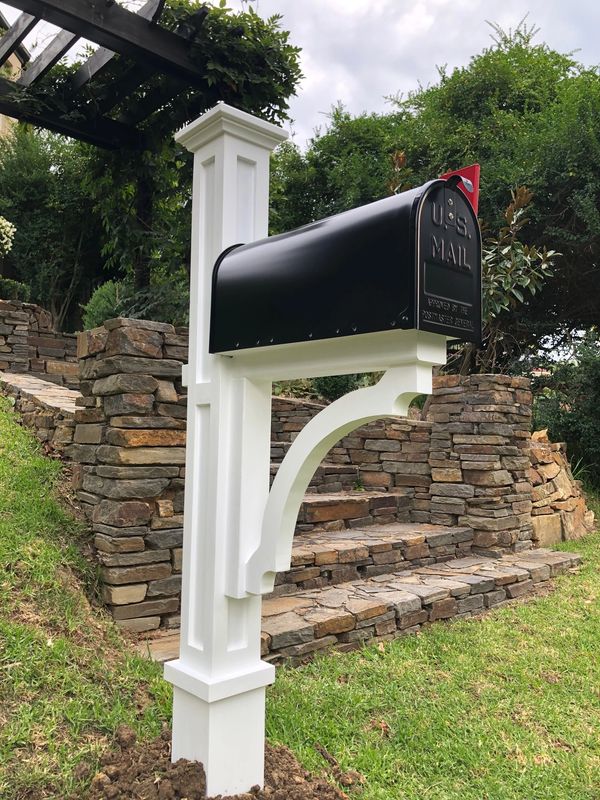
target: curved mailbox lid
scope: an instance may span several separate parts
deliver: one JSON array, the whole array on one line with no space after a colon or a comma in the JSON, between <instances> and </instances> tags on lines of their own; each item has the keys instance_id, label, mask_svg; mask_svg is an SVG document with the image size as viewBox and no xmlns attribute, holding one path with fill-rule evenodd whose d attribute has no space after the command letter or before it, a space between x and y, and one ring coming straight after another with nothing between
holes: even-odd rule
<instances>
[{"instance_id":1,"label":"curved mailbox lid","mask_svg":"<svg viewBox=\"0 0 600 800\"><path fill-rule=\"evenodd\" d=\"M436 221L427 198L432 191L440 204L446 198L438 193L447 191L452 198L461 194L449 181L437 180L418 188L311 224L284 234L226 250L217 260L213 277L210 351L214 353L355 335L399 328L421 328L441 333L449 333L444 326L448 319L434 316L433 307L448 301L434 298L431 293L448 289L431 263L456 253L455 247L429 255L430 228ZM467 328L452 329L451 335L469 338ZM423 269L419 269L418 250L423 252ZM427 231L428 236L417 235L417 227ZM450 263L449 273L461 275ZM478 223L472 213L471 228ZM465 261L477 255L473 250Z\"/></svg>"}]
</instances>

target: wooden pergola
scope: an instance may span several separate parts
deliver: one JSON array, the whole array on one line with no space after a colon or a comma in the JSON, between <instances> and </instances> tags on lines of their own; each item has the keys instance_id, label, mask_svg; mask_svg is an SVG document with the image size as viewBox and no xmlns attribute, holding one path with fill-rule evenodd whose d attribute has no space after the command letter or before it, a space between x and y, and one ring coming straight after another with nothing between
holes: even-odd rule
<instances>
[{"instance_id":1,"label":"wooden pergola","mask_svg":"<svg viewBox=\"0 0 600 800\"><path fill-rule=\"evenodd\" d=\"M206 88L206 81L197 62L190 54L194 39L209 12L205 6L189 14L173 32L160 25L165 0L149 0L134 14L114 0L8 0L7 5L21 11L20 16L0 39L0 69L40 21L51 23L61 29L15 81L0 76L0 113L105 148L138 147L143 141L142 123L169 100L181 92L195 88ZM44 80L72 46L82 38L100 46L76 71L61 82L60 91L52 91ZM146 93L138 90L157 75L164 77L159 90L151 86ZM127 100L135 95L135 102L127 109Z\"/></svg>"}]
</instances>

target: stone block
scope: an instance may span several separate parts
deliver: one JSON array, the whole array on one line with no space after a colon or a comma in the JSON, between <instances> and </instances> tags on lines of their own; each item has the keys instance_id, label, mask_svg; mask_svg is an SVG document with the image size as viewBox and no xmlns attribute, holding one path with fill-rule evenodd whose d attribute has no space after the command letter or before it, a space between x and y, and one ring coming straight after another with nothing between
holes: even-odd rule
<instances>
[{"instance_id":1,"label":"stone block","mask_svg":"<svg viewBox=\"0 0 600 800\"><path fill-rule=\"evenodd\" d=\"M97 450L98 460L103 463L115 465L171 465L176 464L185 465L185 448L179 447L153 447L123 448L106 445L100 445Z\"/></svg>"},{"instance_id":2,"label":"stone block","mask_svg":"<svg viewBox=\"0 0 600 800\"><path fill-rule=\"evenodd\" d=\"M159 615L155 617L145 617L121 620L115 620L115 624L120 628L134 633L141 633L157 629L160 625L161 619Z\"/></svg>"},{"instance_id":3,"label":"stone block","mask_svg":"<svg viewBox=\"0 0 600 800\"><path fill-rule=\"evenodd\" d=\"M171 563L158 563L124 567L103 567L101 570L101 576L104 582L108 584L119 585L142 582L161 579L169 577L171 573Z\"/></svg>"},{"instance_id":4,"label":"stone block","mask_svg":"<svg viewBox=\"0 0 600 800\"><path fill-rule=\"evenodd\" d=\"M150 375L134 374L116 374L94 381L92 387L92 393L97 396L106 396L120 394L152 394L158 389L160 382Z\"/></svg>"},{"instance_id":5,"label":"stone block","mask_svg":"<svg viewBox=\"0 0 600 800\"><path fill-rule=\"evenodd\" d=\"M186 440L186 433L184 430L162 429L112 429L108 431L106 439L108 444L116 446L127 447L141 447L146 446L153 447L157 446L168 447L181 447L185 446Z\"/></svg>"},{"instance_id":6,"label":"stone block","mask_svg":"<svg viewBox=\"0 0 600 800\"><path fill-rule=\"evenodd\" d=\"M139 552L144 550L144 539L141 537L114 537L100 533L96 533L94 539L94 544L97 549L104 553L126 553Z\"/></svg>"},{"instance_id":7,"label":"stone block","mask_svg":"<svg viewBox=\"0 0 600 800\"><path fill-rule=\"evenodd\" d=\"M173 575L168 578L160 580L150 581L148 587L147 596L152 597L164 595L174 595L180 593L181 589L181 583L182 579L181 575Z\"/></svg>"},{"instance_id":8,"label":"stone block","mask_svg":"<svg viewBox=\"0 0 600 800\"><path fill-rule=\"evenodd\" d=\"M524 595L530 592L533 588L534 584L532 580L524 580L517 583L509 585L505 587L508 598L513 599Z\"/></svg>"},{"instance_id":9,"label":"stone block","mask_svg":"<svg viewBox=\"0 0 600 800\"><path fill-rule=\"evenodd\" d=\"M447 619L454 616L458 613L458 602L452 597L448 597L444 599L433 601L429 613L430 622L441 619Z\"/></svg>"},{"instance_id":10,"label":"stone block","mask_svg":"<svg viewBox=\"0 0 600 800\"><path fill-rule=\"evenodd\" d=\"M149 600L129 605L118 606L112 609L113 618L119 620L164 614L177 611L179 607L179 598L162 598L164 599Z\"/></svg>"},{"instance_id":11,"label":"stone block","mask_svg":"<svg viewBox=\"0 0 600 800\"><path fill-rule=\"evenodd\" d=\"M121 327L110 330L105 347L106 353L110 356L128 355L133 356L142 356L154 359L162 359L163 351L163 337L160 332L134 327Z\"/></svg>"},{"instance_id":12,"label":"stone block","mask_svg":"<svg viewBox=\"0 0 600 800\"><path fill-rule=\"evenodd\" d=\"M452 482L456 483L462 481L463 477L462 470L460 468L431 468L431 474L432 480L436 482Z\"/></svg>"},{"instance_id":13,"label":"stone block","mask_svg":"<svg viewBox=\"0 0 600 800\"><path fill-rule=\"evenodd\" d=\"M75 429L74 442L81 444L99 444L102 440L103 426L100 424L77 424Z\"/></svg>"},{"instance_id":14,"label":"stone block","mask_svg":"<svg viewBox=\"0 0 600 800\"><path fill-rule=\"evenodd\" d=\"M548 547L561 542L563 538L563 524L560 512L532 517L533 533L533 538L537 545L541 547Z\"/></svg>"},{"instance_id":15,"label":"stone block","mask_svg":"<svg viewBox=\"0 0 600 800\"><path fill-rule=\"evenodd\" d=\"M166 549L181 548L183 541L183 528L175 528L165 530L153 531L146 536L145 540L148 547L159 549Z\"/></svg>"},{"instance_id":16,"label":"stone block","mask_svg":"<svg viewBox=\"0 0 600 800\"><path fill-rule=\"evenodd\" d=\"M160 380L162 381L158 381L158 386L155 393L156 401L160 403L176 404L179 398L177 392L173 383L169 381Z\"/></svg>"},{"instance_id":17,"label":"stone block","mask_svg":"<svg viewBox=\"0 0 600 800\"><path fill-rule=\"evenodd\" d=\"M103 406L104 412L108 417L126 415L139 415L148 414L152 412L154 405L154 396L151 394L140 394L127 393L105 396Z\"/></svg>"},{"instance_id":18,"label":"stone block","mask_svg":"<svg viewBox=\"0 0 600 800\"><path fill-rule=\"evenodd\" d=\"M100 562L106 567L127 566L142 564L165 562L170 562L170 550L165 549L163 550L145 550L141 552L117 553L99 553Z\"/></svg>"},{"instance_id":19,"label":"stone block","mask_svg":"<svg viewBox=\"0 0 600 800\"><path fill-rule=\"evenodd\" d=\"M147 583L140 583L130 585L114 586L104 585L102 588L102 597L105 603L115 605L125 605L135 603L139 603L145 599L147 588Z\"/></svg>"},{"instance_id":20,"label":"stone block","mask_svg":"<svg viewBox=\"0 0 600 800\"><path fill-rule=\"evenodd\" d=\"M463 472L465 482L475 485L486 486L510 486L513 482L513 478L507 470L498 470L490 471L478 469L468 469L466 463L463 463Z\"/></svg>"},{"instance_id":21,"label":"stone block","mask_svg":"<svg viewBox=\"0 0 600 800\"><path fill-rule=\"evenodd\" d=\"M111 500L103 500L95 507L93 517L94 523L100 523L119 528L123 528L148 524L152 515L152 508L148 503L133 500L122 502L118 502Z\"/></svg>"},{"instance_id":22,"label":"stone block","mask_svg":"<svg viewBox=\"0 0 600 800\"><path fill-rule=\"evenodd\" d=\"M262 621L262 630L271 637L271 649L276 650L284 647L288 647L310 641L314 639L314 629L312 625L307 623L302 617L291 611L289 612L267 618Z\"/></svg>"}]
</instances>

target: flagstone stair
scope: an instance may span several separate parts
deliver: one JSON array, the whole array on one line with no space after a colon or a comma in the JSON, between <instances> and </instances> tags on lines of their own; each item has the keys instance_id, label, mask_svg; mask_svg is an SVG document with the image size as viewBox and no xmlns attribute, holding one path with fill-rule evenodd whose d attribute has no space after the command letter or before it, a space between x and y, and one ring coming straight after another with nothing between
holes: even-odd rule
<instances>
[{"instance_id":1,"label":"flagstone stair","mask_svg":"<svg viewBox=\"0 0 600 800\"><path fill-rule=\"evenodd\" d=\"M473 531L468 528L447 528L437 525L392 523L385 525L373 525L361 530L315 531L295 537L290 571L277 575L275 591L264 599L261 643L263 659L274 662L302 663L317 652L330 648L345 651L355 649L370 641L385 641L418 631L424 626L437 621L469 617L531 593L555 576L575 568L582 562L578 554L539 550L493 558L471 554ZM179 633L159 633L140 643L140 650L159 662L178 657Z\"/></svg>"},{"instance_id":2,"label":"flagstone stair","mask_svg":"<svg viewBox=\"0 0 600 800\"><path fill-rule=\"evenodd\" d=\"M423 626L439 620L459 619L471 616L533 592L536 587L553 577L577 567L581 562L580 555L539 549L524 555L510 554L494 560L483 556L469 556L431 565L400 570L394 569L384 574L314 590L301 590L289 595L263 600L262 655L266 660L276 662L287 660L297 664L318 651L333 647L342 651L355 649L370 641L383 641L419 631Z\"/></svg>"}]
</instances>

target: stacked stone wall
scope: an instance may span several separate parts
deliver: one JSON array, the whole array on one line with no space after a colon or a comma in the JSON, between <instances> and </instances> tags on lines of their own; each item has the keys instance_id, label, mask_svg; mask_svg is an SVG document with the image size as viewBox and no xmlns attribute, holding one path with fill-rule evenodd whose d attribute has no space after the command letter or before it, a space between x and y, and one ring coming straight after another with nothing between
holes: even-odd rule
<instances>
[{"instance_id":1,"label":"stacked stone wall","mask_svg":"<svg viewBox=\"0 0 600 800\"><path fill-rule=\"evenodd\" d=\"M58 333L54 329L52 315L46 310L34 304L0 300L0 371L15 373L27 372L57 384L77 388L79 380L77 357L77 338L75 334Z\"/></svg>"},{"instance_id":2,"label":"stacked stone wall","mask_svg":"<svg viewBox=\"0 0 600 800\"><path fill-rule=\"evenodd\" d=\"M117 319L108 322L101 328L80 334L78 352L80 357L81 395L76 413L74 443L67 452L76 464L75 481L78 499L92 524L100 562L104 599L120 627L140 631L178 624L185 468L186 397L181 384L181 363L187 359L187 338L169 324Z\"/></svg>"},{"instance_id":3,"label":"stacked stone wall","mask_svg":"<svg viewBox=\"0 0 600 800\"><path fill-rule=\"evenodd\" d=\"M22 308L22 304L0 301L0 371L8 371L16 373L27 372L29 367L28 330L29 316Z\"/></svg>"},{"instance_id":4,"label":"stacked stone wall","mask_svg":"<svg viewBox=\"0 0 600 800\"><path fill-rule=\"evenodd\" d=\"M533 535L532 516L532 486L529 475L532 402L529 379L500 375L473 375L468 377L454 376L439 377L435 380L427 415L432 423L429 461L431 476L429 507L430 521L437 524L470 526L474 532L474 548L491 555L508 549L516 552L531 548Z\"/></svg>"},{"instance_id":5,"label":"stacked stone wall","mask_svg":"<svg viewBox=\"0 0 600 800\"><path fill-rule=\"evenodd\" d=\"M588 510L579 482L573 478L564 443L550 443L546 431L539 431L532 434L529 477L533 487L532 494L532 512L533 538L536 545L543 547L549 546L564 540L579 538L594 528L594 513Z\"/></svg>"}]
</instances>

